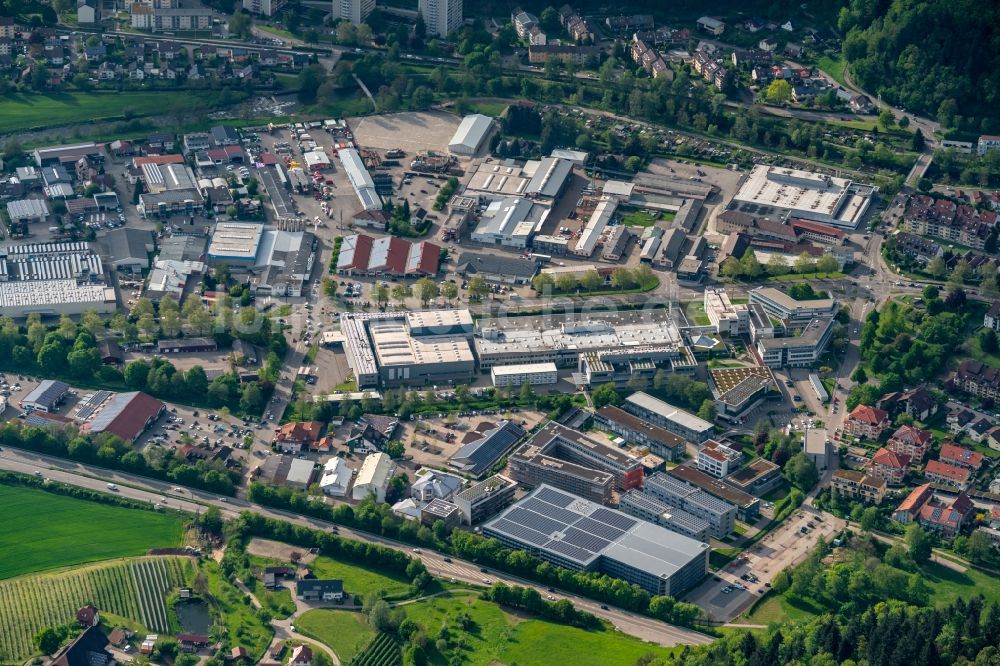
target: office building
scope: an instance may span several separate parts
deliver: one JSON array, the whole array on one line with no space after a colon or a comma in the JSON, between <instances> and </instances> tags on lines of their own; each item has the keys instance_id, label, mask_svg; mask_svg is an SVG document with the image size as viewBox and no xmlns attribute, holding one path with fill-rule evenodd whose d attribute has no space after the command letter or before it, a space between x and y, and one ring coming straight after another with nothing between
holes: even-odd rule
<instances>
[{"instance_id":1,"label":"office building","mask_svg":"<svg viewBox=\"0 0 1000 666\"><path fill-rule=\"evenodd\" d=\"M814 319L804 326L799 335L795 335L796 331L791 331L792 335L780 337L757 337L756 342L757 351L763 362L769 368L800 367L813 367L819 362L832 338L834 319L829 317Z\"/></svg>"},{"instance_id":2,"label":"office building","mask_svg":"<svg viewBox=\"0 0 1000 666\"><path fill-rule=\"evenodd\" d=\"M855 183L849 180L816 173L781 167L759 165L754 167L733 198L732 205L747 212L766 210L785 212L795 217L849 229L856 229L867 212L876 189L871 186Z\"/></svg>"},{"instance_id":3,"label":"office building","mask_svg":"<svg viewBox=\"0 0 1000 666\"><path fill-rule=\"evenodd\" d=\"M623 403L623 408L633 414L678 435L691 442L700 443L710 438L714 430L713 424L641 391L628 396Z\"/></svg>"},{"instance_id":4,"label":"office building","mask_svg":"<svg viewBox=\"0 0 1000 666\"><path fill-rule=\"evenodd\" d=\"M511 387L516 388L526 384L533 386L556 384L558 380L558 370L553 362L536 363L500 366L494 366L491 370L491 375L494 387Z\"/></svg>"},{"instance_id":5,"label":"office building","mask_svg":"<svg viewBox=\"0 0 1000 666\"><path fill-rule=\"evenodd\" d=\"M481 114L472 114L464 117L448 145L449 153L465 156L475 156L492 132L495 126L492 118ZM429 33L430 31L430 23L425 16Z\"/></svg>"},{"instance_id":6,"label":"office building","mask_svg":"<svg viewBox=\"0 0 1000 666\"><path fill-rule=\"evenodd\" d=\"M728 475L740 467L743 461L743 456L742 452L719 441L709 439L700 446L697 458L697 466L700 470L717 478L722 478Z\"/></svg>"},{"instance_id":7,"label":"office building","mask_svg":"<svg viewBox=\"0 0 1000 666\"><path fill-rule=\"evenodd\" d=\"M479 523L491 517L513 503L517 487L513 480L500 475L494 475L454 495L452 501L460 510L463 524L472 526Z\"/></svg>"},{"instance_id":8,"label":"office building","mask_svg":"<svg viewBox=\"0 0 1000 666\"><path fill-rule=\"evenodd\" d=\"M528 442L508 457L508 475L521 486L529 489L546 484L602 504L610 503L615 483L615 477L608 472L587 467L547 454L546 449Z\"/></svg>"},{"instance_id":9,"label":"office building","mask_svg":"<svg viewBox=\"0 0 1000 666\"><path fill-rule=\"evenodd\" d=\"M709 522L680 509L670 505L643 491L634 489L622 495L619 502L619 509L627 514L647 521L696 540L707 543L711 535L711 526Z\"/></svg>"},{"instance_id":10,"label":"office building","mask_svg":"<svg viewBox=\"0 0 1000 666\"><path fill-rule=\"evenodd\" d=\"M703 301L704 309L711 324L720 335L736 336L747 332L749 324L749 314L746 305L733 305L727 293L723 289L705 288Z\"/></svg>"},{"instance_id":11,"label":"office building","mask_svg":"<svg viewBox=\"0 0 1000 666\"><path fill-rule=\"evenodd\" d=\"M732 368L715 368L708 371L710 389L713 394L717 417L727 421L739 420L741 415L756 408L771 395L776 385L772 372L768 367L748 366Z\"/></svg>"},{"instance_id":12,"label":"office building","mask_svg":"<svg viewBox=\"0 0 1000 666\"><path fill-rule=\"evenodd\" d=\"M777 464L763 458L756 458L751 463L725 476L725 481L731 486L745 493L759 497L781 484L782 480L781 469Z\"/></svg>"},{"instance_id":13,"label":"office building","mask_svg":"<svg viewBox=\"0 0 1000 666\"><path fill-rule=\"evenodd\" d=\"M668 461L677 461L684 457L686 445L684 439L662 428L612 405L606 405L598 410L594 415L595 424L621 437L631 444L642 447L647 447L651 453Z\"/></svg>"},{"instance_id":14,"label":"office building","mask_svg":"<svg viewBox=\"0 0 1000 666\"><path fill-rule=\"evenodd\" d=\"M422 524L431 527L438 521L443 522L447 528L452 529L456 528L461 524L462 514L458 507L452 503L438 498L434 498L419 509L419 519Z\"/></svg>"},{"instance_id":15,"label":"office building","mask_svg":"<svg viewBox=\"0 0 1000 666\"><path fill-rule=\"evenodd\" d=\"M447 460L450 466L474 478L481 478L487 473L509 452L525 433L522 427L514 422L505 420L495 425L488 422L481 422L475 430L466 433L462 440L462 446Z\"/></svg>"},{"instance_id":16,"label":"office building","mask_svg":"<svg viewBox=\"0 0 1000 666\"><path fill-rule=\"evenodd\" d=\"M460 27L463 22L463 0L418 0L418 11L424 20L428 37L445 37Z\"/></svg>"},{"instance_id":17,"label":"office building","mask_svg":"<svg viewBox=\"0 0 1000 666\"><path fill-rule=\"evenodd\" d=\"M375 8L376 3L375 0L333 0L333 9L334 19L344 20L356 25L363 23L368 16Z\"/></svg>"},{"instance_id":18,"label":"office building","mask_svg":"<svg viewBox=\"0 0 1000 666\"><path fill-rule=\"evenodd\" d=\"M751 523L755 522L759 516L761 503L759 499L731 485L724 479L718 479L703 472L690 465L682 464L671 469L666 473L677 479L701 489L713 496L736 506L738 519Z\"/></svg>"},{"instance_id":19,"label":"office building","mask_svg":"<svg viewBox=\"0 0 1000 666\"><path fill-rule=\"evenodd\" d=\"M578 571L595 571L638 585L651 594L678 596L701 581L707 573L709 549L707 545L677 533L543 484L522 500L483 526L483 535L499 540L509 547L522 549L552 563Z\"/></svg>"},{"instance_id":20,"label":"office building","mask_svg":"<svg viewBox=\"0 0 1000 666\"><path fill-rule=\"evenodd\" d=\"M833 317L837 311L836 301L830 298L806 300L796 300L784 292L772 287L757 287L748 292L750 304L760 304L767 314L784 322L801 325L805 324L817 318Z\"/></svg>"},{"instance_id":21,"label":"office building","mask_svg":"<svg viewBox=\"0 0 1000 666\"><path fill-rule=\"evenodd\" d=\"M710 526L710 534L717 538L727 537L734 529L738 511L736 506L729 502L713 496L699 488L667 474L657 473L646 478L644 485L645 493L668 505L682 510L707 522Z\"/></svg>"}]
</instances>

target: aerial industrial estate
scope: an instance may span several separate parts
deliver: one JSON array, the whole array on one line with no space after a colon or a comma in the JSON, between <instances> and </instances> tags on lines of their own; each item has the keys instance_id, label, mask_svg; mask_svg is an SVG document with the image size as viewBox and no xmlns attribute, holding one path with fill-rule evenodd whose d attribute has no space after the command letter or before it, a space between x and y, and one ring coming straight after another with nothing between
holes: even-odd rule
<instances>
[{"instance_id":1,"label":"aerial industrial estate","mask_svg":"<svg viewBox=\"0 0 1000 666\"><path fill-rule=\"evenodd\" d=\"M673 17L673 8L509 7L509 15L451 0L424 0L406 7L361 0L309 3L139 2L122 7L80 0L76 10L39 0L0 7L0 134L0 507L10 524L0 539L0 662L90 666L137 661L175 666L494 663L545 664L845 663L984 664L997 657L1000 551L1000 206L996 112L942 84L916 95L904 84L931 44L896 48L904 2L861 10L846 1L835 18L779 7L760 18L723 4L706 16ZM983 19L965 42L995 45L995 10L976 6ZM874 81L872 45L901 53Z\"/></svg>"}]
</instances>

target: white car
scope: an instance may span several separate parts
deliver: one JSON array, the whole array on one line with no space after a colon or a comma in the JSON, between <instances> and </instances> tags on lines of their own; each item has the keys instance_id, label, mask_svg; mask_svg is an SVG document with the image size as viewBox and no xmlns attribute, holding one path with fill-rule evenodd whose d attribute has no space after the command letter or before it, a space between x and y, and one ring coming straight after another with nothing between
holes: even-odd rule
<instances>
[{"instance_id":1,"label":"white car","mask_svg":"<svg viewBox=\"0 0 1000 666\"><path fill-rule=\"evenodd\" d=\"M113 491L117 491L118 487L113 483L108 483L107 486L108 489Z\"/></svg>"}]
</instances>

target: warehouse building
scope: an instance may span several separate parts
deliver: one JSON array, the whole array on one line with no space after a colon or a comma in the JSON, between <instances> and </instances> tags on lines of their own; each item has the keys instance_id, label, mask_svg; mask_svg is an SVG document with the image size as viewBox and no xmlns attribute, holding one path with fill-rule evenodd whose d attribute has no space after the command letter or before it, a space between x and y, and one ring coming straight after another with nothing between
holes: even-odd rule
<instances>
[{"instance_id":1,"label":"warehouse building","mask_svg":"<svg viewBox=\"0 0 1000 666\"><path fill-rule=\"evenodd\" d=\"M377 193L374 182L357 150L353 148L346 148L338 151L338 156L364 211L382 210L383 205Z\"/></svg>"},{"instance_id":2,"label":"warehouse building","mask_svg":"<svg viewBox=\"0 0 1000 666\"><path fill-rule=\"evenodd\" d=\"M495 515L514 502L516 490L516 484L510 479L501 475L494 475L456 494L452 500L461 513L462 523L469 526L477 524Z\"/></svg>"},{"instance_id":3,"label":"warehouse building","mask_svg":"<svg viewBox=\"0 0 1000 666\"><path fill-rule=\"evenodd\" d=\"M207 253L208 261L218 264L223 263L231 267L240 267L247 268L253 266L258 255L264 234L264 225L260 223L234 222L219 222L214 227Z\"/></svg>"},{"instance_id":4,"label":"warehouse building","mask_svg":"<svg viewBox=\"0 0 1000 666\"><path fill-rule=\"evenodd\" d=\"M573 165L572 161L549 156L544 158L539 162L530 163L530 169L533 173L524 193L530 198L550 201L558 199L564 191L572 173Z\"/></svg>"},{"instance_id":5,"label":"warehouse building","mask_svg":"<svg viewBox=\"0 0 1000 666\"><path fill-rule=\"evenodd\" d=\"M535 386L542 385L550 385L558 382L558 370L553 362L544 362L540 363L524 364L502 366L495 366L490 370L493 384L496 388L519 387L524 384Z\"/></svg>"},{"instance_id":6,"label":"warehouse building","mask_svg":"<svg viewBox=\"0 0 1000 666\"><path fill-rule=\"evenodd\" d=\"M500 255L468 252L463 252L458 258L456 266L456 273L467 278L477 276L491 283L521 285L529 283L538 271L538 261L533 259Z\"/></svg>"},{"instance_id":7,"label":"warehouse building","mask_svg":"<svg viewBox=\"0 0 1000 666\"><path fill-rule=\"evenodd\" d=\"M0 282L57 280L100 281L104 279L104 267L100 256L89 243L78 241L71 242L31 243L13 245L0 249Z\"/></svg>"},{"instance_id":8,"label":"warehouse building","mask_svg":"<svg viewBox=\"0 0 1000 666\"><path fill-rule=\"evenodd\" d=\"M695 486L667 474L657 473L646 478L644 485L645 493L666 504L684 511L707 522L710 526L710 535L722 539L734 531L738 510L734 504L718 498Z\"/></svg>"},{"instance_id":9,"label":"warehouse building","mask_svg":"<svg viewBox=\"0 0 1000 666\"><path fill-rule=\"evenodd\" d=\"M352 493L352 498L357 501L361 501L373 494L377 502L381 503L385 501L385 494L389 481L397 468L387 454L378 452L367 456L357 474Z\"/></svg>"},{"instance_id":10,"label":"warehouse building","mask_svg":"<svg viewBox=\"0 0 1000 666\"><path fill-rule=\"evenodd\" d=\"M711 535L711 525L706 521L681 509L671 506L648 493L638 489L633 489L621 496L619 503L619 509L625 513L660 526L701 542L707 543Z\"/></svg>"},{"instance_id":11,"label":"warehouse building","mask_svg":"<svg viewBox=\"0 0 1000 666\"><path fill-rule=\"evenodd\" d=\"M598 410L593 416L596 424L623 438L631 444L648 448L651 453L668 461L676 461L682 459L685 453L686 443L683 438L619 408L612 405L606 405Z\"/></svg>"},{"instance_id":12,"label":"warehouse building","mask_svg":"<svg viewBox=\"0 0 1000 666\"><path fill-rule=\"evenodd\" d=\"M541 485L526 497L483 526L483 535L497 539L507 546L524 550L554 564L579 571L595 571L638 585L651 594L678 596L700 582L707 573L709 549L707 545L653 524L546 485Z\"/></svg>"},{"instance_id":13,"label":"warehouse building","mask_svg":"<svg viewBox=\"0 0 1000 666\"><path fill-rule=\"evenodd\" d=\"M69 393L71 387L63 382L55 380L43 380L19 402L21 408L27 411L54 412Z\"/></svg>"},{"instance_id":14,"label":"warehouse building","mask_svg":"<svg viewBox=\"0 0 1000 666\"><path fill-rule=\"evenodd\" d=\"M641 391L632 394L626 398L623 404L624 409L629 412L669 431L691 442L700 443L710 438L714 429L713 424Z\"/></svg>"},{"instance_id":15,"label":"warehouse building","mask_svg":"<svg viewBox=\"0 0 1000 666\"><path fill-rule=\"evenodd\" d=\"M781 167L758 165L750 172L733 198L731 206L748 214L759 214L761 210L767 211L788 212L791 216L853 230L860 224L868 209L876 188L828 175Z\"/></svg>"},{"instance_id":16,"label":"warehouse building","mask_svg":"<svg viewBox=\"0 0 1000 666\"><path fill-rule=\"evenodd\" d=\"M385 275L403 277L433 276L438 273L442 247L429 241L411 242L395 236L388 236L377 238L361 234L352 234L344 237L338 257L337 272L346 275Z\"/></svg>"},{"instance_id":17,"label":"warehouse building","mask_svg":"<svg viewBox=\"0 0 1000 666\"><path fill-rule=\"evenodd\" d=\"M368 329L378 366L381 383L386 386L438 384L447 384L451 382L469 382L475 374L475 360L467 337L457 335L413 336L403 320L373 320L369 322Z\"/></svg>"},{"instance_id":18,"label":"warehouse building","mask_svg":"<svg viewBox=\"0 0 1000 666\"><path fill-rule=\"evenodd\" d=\"M456 155L473 156L477 154L484 143L492 133L494 129L494 122L492 118L481 114L473 114L464 117L448 145L449 152Z\"/></svg>"},{"instance_id":19,"label":"warehouse building","mask_svg":"<svg viewBox=\"0 0 1000 666\"><path fill-rule=\"evenodd\" d=\"M118 437L127 443L132 444L166 412L166 405L161 401L141 392L118 393L104 404L91 420L84 424L81 430L93 434L109 433Z\"/></svg>"},{"instance_id":20,"label":"warehouse building","mask_svg":"<svg viewBox=\"0 0 1000 666\"><path fill-rule=\"evenodd\" d=\"M530 245L533 235L543 224L549 213L549 208L540 205L527 198L517 197L509 197L491 202L480 216L480 220L470 237L472 241L486 245L525 249Z\"/></svg>"},{"instance_id":21,"label":"warehouse building","mask_svg":"<svg viewBox=\"0 0 1000 666\"><path fill-rule=\"evenodd\" d=\"M576 243L572 253L582 257L590 257L593 253L606 228L613 218L618 206L618 201L617 197L603 196L595 208Z\"/></svg>"},{"instance_id":22,"label":"warehouse building","mask_svg":"<svg viewBox=\"0 0 1000 666\"><path fill-rule=\"evenodd\" d=\"M89 310L93 310L100 314L109 314L116 310L117 302L114 288L102 284L80 283L73 279L57 279L5 283L0 291L0 316L15 318L22 318L34 313L44 316L77 315Z\"/></svg>"},{"instance_id":23,"label":"warehouse building","mask_svg":"<svg viewBox=\"0 0 1000 666\"><path fill-rule=\"evenodd\" d=\"M7 202L7 210L9 218L12 223L31 223L44 222L48 217L50 213L47 203L41 199L22 199Z\"/></svg>"}]
</instances>

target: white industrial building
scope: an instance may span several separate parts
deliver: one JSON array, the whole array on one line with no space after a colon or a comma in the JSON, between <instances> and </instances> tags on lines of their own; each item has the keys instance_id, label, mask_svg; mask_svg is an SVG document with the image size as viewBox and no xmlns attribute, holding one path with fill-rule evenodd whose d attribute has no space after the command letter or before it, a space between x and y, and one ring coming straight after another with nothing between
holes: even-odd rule
<instances>
[{"instance_id":1,"label":"white industrial building","mask_svg":"<svg viewBox=\"0 0 1000 666\"><path fill-rule=\"evenodd\" d=\"M480 114L473 114L464 117L455 133L449 142L448 149L452 154L467 156L474 156L494 129L494 122L491 117ZM430 33L430 22L425 14L425 21L427 21L428 33ZM458 0L459 7L462 0ZM444 3L449 0L440 0ZM431 3L438 0L430 0ZM426 4L421 1L421 5Z\"/></svg>"},{"instance_id":2,"label":"white industrial building","mask_svg":"<svg viewBox=\"0 0 1000 666\"><path fill-rule=\"evenodd\" d=\"M5 283L0 290L0 315L15 318L22 318L34 313L45 315L78 315L88 310L94 310L99 313L104 314L115 312L117 303L114 288L102 284L80 283L73 279L58 279Z\"/></svg>"},{"instance_id":3,"label":"white industrial building","mask_svg":"<svg viewBox=\"0 0 1000 666\"><path fill-rule=\"evenodd\" d=\"M584 257L591 257L603 233L613 218L618 205L618 199L614 197L604 196L598 203L583 230L573 250L575 254Z\"/></svg>"},{"instance_id":4,"label":"white industrial building","mask_svg":"<svg viewBox=\"0 0 1000 666\"><path fill-rule=\"evenodd\" d=\"M7 203L7 211L11 222L18 223L43 222L50 214L47 204L44 200L38 199L23 199L21 200L14 200Z\"/></svg>"},{"instance_id":5,"label":"white industrial building","mask_svg":"<svg viewBox=\"0 0 1000 666\"><path fill-rule=\"evenodd\" d=\"M347 21L355 25L361 24L375 8L376 4L375 0L335 0L333 4L333 18Z\"/></svg>"},{"instance_id":6,"label":"white industrial building","mask_svg":"<svg viewBox=\"0 0 1000 666\"><path fill-rule=\"evenodd\" d=\"M321 478L319 484L325 495L336 497L346 497L354 471L349 468L345 459L338 456L334 456L324 466Z\"/></svg>"},{"instance_id":7,"label":"white industrial building","mask_svg":"<svg viewBox=\"0 0 1000 666\"><path fill-rule=\"evenodd\" d=\"M359 501L364 500L372 494L379 503L385 502L385 495L388 484L397 467L386 453L379 452L368 455L365 459L356 477L352 493L352 499Z\"/></svg>"},{"instance_id":8,"label":"white industrial building","mask_svg":"<svg viewBox=\"0 0 1000 666\"><path fill-rule=\"evenodd\" d=\"M364 210L381 210L383 205L376 191L373 180L357 150L350 148L338 150L338 156Z\"/></svg>"},{"instance_id":9,"label":"white industrial building","mask_svg":"<svg viewBox=\"0 0 1000 666\"><path fill-rule=\"evenodd\" d=\"M264 233L264 225L259 223L235 222L220 222L215 225L207 252L208 261L224 262L230 265L251 265L256 259Z\"/></svg>"},{"instance_id":10,"label":"white industrial building","mask_svg":"<svg viewBox=\"0 0 1000 666\"><path fill-rule=\"evenodd\" d=\"M496 387L518 387L524 384L534 385L550 385L558 382L558 371L554 362L535 363L495 366L491 368L492 383Z\"/></svg>"},{"instance_id":11,"label":"white industrial building","mask_svg":"<svg viewBox=\"0 0 1000 666\"><path fill-rule=\"evenodd\" d=\"M788 211L793 216L850 229L856 228L869 208L875 187L854 183L850 180L807 171L758 164L748 175L733 199L736 209L752 215L778 211Z\"/></svg>"},{"instance_id":12,"label":"white industrial building","mask_svg":"<svg viewBox=\"0 0 1000 666\"><path fill-rule=\"evenodd\" d=\"M536 230L541 227L548 215L550 209L539 205L528 199L519 197L511 197L492 202L482 214L478 225L471 235L471 241L487 245L498 245L520 249L527 248Z\"/></svg>"},{"instance_id":13,"label":"white industrial building","mask_svg":"<svg viewBox=\"0 0 1000 666\"><path fill-rule=\"evenodd\" d=\"M703 301L704 309L709 320L718 334L736 336L746 332L749 325L749 311L746 305L734 305L724 289L705 288Z\"/></svg>"}]
</instances>

